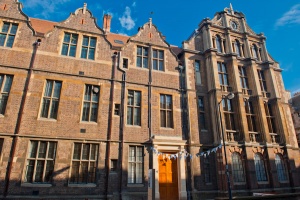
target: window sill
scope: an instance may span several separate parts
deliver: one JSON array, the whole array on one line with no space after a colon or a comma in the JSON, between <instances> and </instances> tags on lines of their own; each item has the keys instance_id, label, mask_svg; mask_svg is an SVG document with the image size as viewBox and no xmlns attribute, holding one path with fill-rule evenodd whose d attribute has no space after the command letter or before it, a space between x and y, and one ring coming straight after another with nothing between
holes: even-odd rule
<instances>
[{"instance_id":1,"label":"window sill","mask_svg":"<svg viewBox=\"0 0 300 200\"><path fill-rule=\"evenodd\" d=\"M205 183L205 185L212 185L212 183L210 181L209 183Z\"/></svg>"},{"instance_id":2,"label":"window sill","mask_svg":"<svg viewBox=\"0 0 300 200\"><path fill-rule=\"evenodd\" d=\"M160 127L160 129L169 130L174 130L174 128L166 127Z\"/></svg>"},{"instance_id":3,"label":"window sill","mask_svg":"<svg viewBox=\"0 0 300 200\"><path fill-rule=\"evenodd\" d=\"M85 121L80 121L80 124L84 124L97 125L99 123L95 122L91 122Z\"/></svg>"},{"instance_id":4,"label":"window sill","mask_svg":"<svg viewBox=\"0 0 300 200\"><path fill-rule=\"evenodd\" d=\"M127 184L127 187L144 187L144 184Z\"/></svg>"},{"instance_id":5,"label":"window sill","mask_svg":"<svg viewBox=\"0 0 300 200\"><path fill-rule=\"evenodd\" d=\"M207 134L208 130L206 129L201 129L201 132L206 132Z\"/></svg>"},{"instance_id":6,"label":"window sill","mask_svg":"<svg viewBox=\"0 0 300 200\"><path fill-rule=\"evenodd\" d=\"M289 181L280 181L278 182L284 184L289 183Z\"/></svg>"},{"instance_id":7,"label":"window sill","mask_svg":"<svg viewBox=\"0 0 300 200\"><path fill-rule=\"evenodd\" d=\"M137 125L128 125L127 123L126 127L129 128L141 128L141 126Z\"/></svg>"},{"instance_id":8,"label":"window sill","mask_svg":"<svg viewBox=\"0 0 300 200\"><path fill-rule=\"evenodd\" d=\"M234 182L234 185L246 185L246 182Z\"/></svg>"},{"instance_id":9,"label":"window sill","mask_svg":"<svg viewBox=\"0 0 300 200\"><path fill-rule=\"evenodd\" d=\"M39 117L38 120L40 121L44 121L57 122L57 119L47 118L43 118Z\"/></svg>"},{"instance_id":10,"label":"window sill","mask_svg":"<svg viewBox=\"0 0 300 200\"><path fill-rule=\"evenodd\" d=\"M261 184L269 184L269 182L267 181L259 181L256 183Z\"/></svg>"},{"instance_id":11,"label":"window sill","mask_svg":"<svg viewBox=\"0 0 300 200\"><path fill-rule=\"evenodd\" d=\"M47 183L21 183L21 187L51 187L54 185Z\"/></svg>"},{"instance_id":12,"label":"window sill","mask_svg":"<svg viewBox=\"0 0 300 200\"><path fill-rule=\"evenodd\" d=\"M92 183L85 184L83 183L80 183L76 184L68 184L68 187L96 187L96 184Z\"/></svg>"}]
</instances>

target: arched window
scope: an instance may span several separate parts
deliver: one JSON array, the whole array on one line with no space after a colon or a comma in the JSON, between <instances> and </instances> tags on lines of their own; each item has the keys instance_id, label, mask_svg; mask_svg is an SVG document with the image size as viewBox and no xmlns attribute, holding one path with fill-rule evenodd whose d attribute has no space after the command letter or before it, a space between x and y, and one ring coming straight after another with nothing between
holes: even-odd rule
<instances>
[{"instance_id":1,"label":"arched window","mask_svg":"<svg viewBox=\"0 0 300 200\"><path fill-rule=\"evenodd\" d=\"M232 173L234 182L245 182L244 170L243 166L242 161L239 154L235 152L232 155Z\"/></svg>"},{"instance_id":2,"label":"arched window","mask_svg":"<svg viewBox=\"0 0 300 200\"><path fill-rule=\"evenodd\" d=\"M258 59L257 51L257 47L254 43L251 48L252 53L252 57L255 59Z\"/></svg>"},{"instance_id":3,"label":"arched window","mask_svg":"<svg viewBox=\"0 0 300 200\"><path fill-rule=\"evenodd\" d=\"M236 39L234 43L235 49L235 53L237 53L237 56L240 57L241 57L240 44L241 43L237 40Z\"/></svg>"},{"instance_id":4,"label":"arched window","mask_svg":"<svg viewBox=\"0 0 300 200\"><path fill-rule=\"evenodd\" d=\"M267 181L266 171L265 169L265 165L261 155L257 154L255 154L254 159L255 169L256 173L257 181Z\"/></svg>"},{"instance_id":5,"label":"arched window","mask_svg":"<svg viewBox=\"0 0 300 200\"><path fill-rule=\"evenodd\" d=\"M222 43L221 38L218 34L216 37L216 40L217 52L222 53Z\"/></svg>"},{"instance_id":6,"label":"arched window","mask_svg":"<svg viewBox=\"0 0 300 200\"><path fill-rule=\"evenodd\" d=\"M283 160L281 156L277 154L276 154L275 158L275 162L277 171L278 179L281 183L281 181L285 181L289 180L287 178L287 173L285 165Z\"/></svg>"}]
</instances>

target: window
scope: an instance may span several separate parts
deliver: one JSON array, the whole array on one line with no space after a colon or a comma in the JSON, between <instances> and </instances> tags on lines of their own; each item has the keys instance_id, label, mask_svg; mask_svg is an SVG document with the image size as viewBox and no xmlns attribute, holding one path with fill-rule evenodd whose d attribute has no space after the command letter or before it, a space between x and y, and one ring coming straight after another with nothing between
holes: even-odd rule
<instances>
[{"instance_id":1,"label":"window","mask_svg":"<svg viewBox=\"0 0 300 200\"><path fill-rule=\"evenodd\" d=\"M128 59L127 58L123 58L123 68L128 69Z\"/></svg>"},{"instance_id":2,"label":"window","mask_svg":"<svg viewBox=\"0 0 300 200\"><path fill-rule=\"evenodd\" d=\"M226 130L234 130L236 129L235 125L234 116L234 111L232 105L232 100L228 99L223 99L222 102L223 110L225 118Z\"/></svg>"},{"instance_id":3,"label":"window","mask_svg":"<svg viewBox=\"0 0 300 200\"><path fill-rule=\"evenodd\" d=\"M267 121L269 130L269 133L274 133L278 132L276 130L276 126L275 117L273 113L272 106L270 103L265 102L264 106L266 114Z\"/></svg>"},{"instance_id":4,"label":"window","mask_svg":"<svg viewBox=\"0 0 300 200\"><path fill-rule=\"evenodd\" d=\"M254 43L251 47L252 56L254 59L258 59L258 50L256 45Z\"/></svg>"},{"instance_id":5,"label":"window","mask_svg":"<svg viewBox=\"0 0 300 200\"><path fill-rule=\"evenodd\" d=\"M129 90L128 93L127 111L127 124L130 125L135 125L140 126L141 124L141 93L142 92L138 91Z\"/></svg>"},{"instance_id":6,"label":"window","mask_svg":"<svg viewBox=\"0 0 300 200\"><path fill-rule=\"evenodd\" d=\"M162 71L164 70L164 51L160 50L153 49L153 70L157 70Z\"/></svg>"},{"instance_id":7,"label":"window","mask_svg":"<svg viewBox=\"0 0 300 200\"><path fill-rule=\"evenodd\" d=\"M62 82L59 81L47 80L45 89L44 94L41 112L40 116L44 118L48 118L57 119L57 115L59 102L60 95Z\"/></svg>"},{"instance_id":8,"label":"window","mask_svg":"<svg viewBox=\"0 0 300 200\"><path fill-rule=\"evenodd\" d=\"M265 167L264 161L260 155L259 154L255 154L254 159L255 168L257 181L259 182L262 181L267 181L267 179Z\"/></svg>"},{"instance_id":9,"label":"window","mask_svg":"<svg viewBox=\"0 0 300 200\"><path fill-rule=\"evenodd\" d=\"M266 92L267 90L267 86L265 77L264 72L263 70L257 70L258 74L259 81L261 89L262 92Z\"/></svg>"},{"instance_id":10,"label":"window","mask_svg":"<svg viewBox=\"0 0 300 200\"><path fill-rule=\"evenodd\" d=\"M173 128L173 120L172 103L172 97L171 95L167 95L161 94L160 97L160 115L161 127L172 128Z\"/></svg>"},{"instance_id":11,"label":"window","mask_svg":"<svg viewBox=\"0 0 300 200\"><path fill-rule=\"evenodd\" d=\"M8 75L0 74L0 114L4 115L8 99L9 93L11 88L13 77L14 76Z\"/></svg>"},{"instance_id":12,"label":"window","mask_svg":"<svg viewBox=\"0 0 300 200\"><path fill-rule=\"evenodd\" d=\"M139 146L130 146L129 148L128 173L128 183L130 184L134 184L143 183L143 162L144 164L143 157L143 147Z\"/></svg>"},{"instance_id":13,"label":"window","mask_svg":"<svg viewBox=\"0 0 300 200\"><path fill-rule=\"evenodd\" d=\"M249 87L248 84L248 80L246 70L246 68L244 67L239 66L238 69L239 69L240 81L241 88L246 89L250 88Z\"/></svg>"},{"instance_id":14,"label":"window","mask_svg":"<svg viewBox=\"0 0 300 200\"><path fill-rule=\"evenodd\" d=\"M211 171L210 161L209 157L205 157L203 158L204 160L204 179L205 183L211 183L211 173L212 169Z\"/></svg>"},{"instance_id":15,"label":"window","mask_svg":"<svg viewBox=\"0 0 300 200\"><path fill-rule=\"evenodd\" d=\"M31 141L30 144L30 149L28 155L27 161L26 172L25 182L34 183L49 183L52 181L52 177L54 169L54 167L56 152L57 143L55 142L39 141Z\"/></svg>"},{"instance_id":16,"label":"window","mask_svg":"<svg viewBox=\"0 0 300 200\"><path fill-rule=\"evenodd\" d=\"M77 34L67 33L65 33L63 43L62 50L61 54L63 55L75 57L76 55L76 50L77 46L78 36Z\"/></svg>"},{"instance_id":17,"label":"window","mask_svg":"<svg viewBox=\"0 0 300 200\"><path fill-rule=\"evenodd\" d=\"M237 56L240 57L241 57L241 46L239 41L237 39L236 41L235 39L234 44L235 53L237 53Z\"/></svg>"},{"instance_id":18,"label":"window","mask_svg":"<svg viewBox=\"0 0 300 200\"><path fill-rule=\"evenodd\" d=\"M256 124L255 115L252 103L251 101L246 100L244 103L246 114L248 127L248 131L253 132L257 132L257 128Z\"/></svg>"},{"instance_id":19,"label":"window","mask_svg":"<svg viewBox=\"0 0 300 200\"><path fill-rule=\"evenodd\" d=\"M199 118L200 126L201 130L205 130L207 129L206 124L205 116L204 103L203 97L198 97L198 106Z\"/></svg>"},{"instance_id":20,"label":"window","mask_svg":"<svg viewBox=\"0 0 300 200\"><path fill-rule=\"evenodd\" d=\"M3 151L2 147L3 149L4 139L3 138L0 138L0 159L1 161L2 149Z\"/></svg>"},{"instance_id":21,"label":"window","mask_svg":"<svg viewBox=\"0 0 300 200\"><path fill-rule=\"evenodd\" d=\"M222 47L222 40L220 36L218 34L216 37L216 41L217 51L218 53L222 53L223 52Z\"/></svg>"},{"instance_id":22,"label":"window","mask_svg":"<svg viewBox=\"0 0 300 200\"><path fill-rule=\"evenodd\" d=\"M119 116L120 114L120 104L115 104L114 115L115 115Z\"/></svg>"},{"instance_id":23,"label":"window","mask_svg":"<svg viewBox=\"0 0 300 200\"><path fill-rule=\"evenodd\" d=\"M1 32L0 33L0 46L11 47L12 47L14 42L18 26L18 24L5 22L4 21Z\"/></svg>"},{"instance_id":24,"label":"window","mask_svg":"<svg viewBox=\"0 0 300 200\"><path fill-rule=\"evenodd\" d=\"M83 104L82 121L97 122L98 110L99 92L99 86L89 85L85 85L85 91Z\"/></svg>"},{"instance_id":25,"label":"window","mask_svg":"<svg viewBox=\"0 0 300 200\"><path fill-rule=\"evenodd\" d=\"M97 38L93 37L83 36L82 46L81 57L82 58L94 60L95 56L96 39Z\"/></svg>"},{"instance_id":26,"label":"window","mask_svg":"<svg viewBox=\"0 0 300 200\"><path fill-rule=\"evenodd\" d=\"M221 86L221 87L225 88L225 87L227 88L229 84L228 77L227 68L225 63L218 62L217 64L218 68L219 82Z\"/></svg>"},{"instance_id":27,"label":"window","mask_svg":"<svg viewBox=\"0 0 300 200\"><path fill-rule=\"evenodd\" d=\"M146 68L148 68L148 48L146 47L138 46L137 49L137 67Z\"/></svg>"},{"instance_id":28,"label":"window","mask_svg":"<svg viewBox=\"0 0 300 200\"><path fill-rule=\"evenodd\" d=\"M242 161L239 154L235 152L232 155L232 174L234 182L245 182L244 170Z\"/></svg>"},{"instance_id":29,"label":"window","mask_svg":"<svg viewBox=\"0 0 300 200\"><path fill-rule=\"evenodd\" d=\"M98 156L98 145L96 144L82 143L75 143L74 146L73 157L72 161L71 174L70 183L76 184L81 183L95 183L96 177L96 164Z\"/></svg>"},{"instance_id":30,"label":"window","mask_svg":"<svg viewBox=\"0 0 300 200\"><path fill-rule=\"evenodd\" d=\"M279 182L286 181L288 180L287 176L287 172L285 164L281 156L277 154L276 153L275 159L275 163L277 171L278 178Z\"/></svg>"},{"instance_id":31,"label":"window","mask_svg":"<svg viewBox=\"0 0 300 200\"><path fill-rule=\"evenodd\" d=\"M200 69L201 71L200 66L200 60L195 60L194 66L195 68L195 74L196 80L196 84L201 84L201 73Z\"/></svg>"},{"instance_id":32,"label":"window","mask_svg":"<svg viewBox=\"0 0 300 200\"><path fill-rule=\"evenodd\" d=\"M117 171L117 161L119 160L115 159L111 159L111 171Z\"/></svg>"}]
</instances>

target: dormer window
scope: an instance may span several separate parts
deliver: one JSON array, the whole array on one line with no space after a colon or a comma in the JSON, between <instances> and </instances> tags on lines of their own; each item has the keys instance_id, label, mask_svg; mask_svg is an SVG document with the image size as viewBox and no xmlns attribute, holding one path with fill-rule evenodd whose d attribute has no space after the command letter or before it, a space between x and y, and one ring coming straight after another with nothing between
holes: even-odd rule
<instances>
[{"instance_id":1,"label":"dormer window","mask_svg":"<svg viewBox=\"0 0 300 200\"><path fill-rule=\"evenodd\" d=\"M0 33L0 46L9 47L11 48L13 45L14 41L18 26L18 24L12 23L4 22Z\"/></svg>"},{"instance_id":2,"label":"dormer window","mask_svg":"<svg viewBox=\"0 0 300 200\"><path fill-rule=\"evenodd\" d=\"M76 55L76 51L78 38L78 34L69 33L65 33L63 43L61 55L70 56L75 57Z\"/></svg>"}]
</instances>

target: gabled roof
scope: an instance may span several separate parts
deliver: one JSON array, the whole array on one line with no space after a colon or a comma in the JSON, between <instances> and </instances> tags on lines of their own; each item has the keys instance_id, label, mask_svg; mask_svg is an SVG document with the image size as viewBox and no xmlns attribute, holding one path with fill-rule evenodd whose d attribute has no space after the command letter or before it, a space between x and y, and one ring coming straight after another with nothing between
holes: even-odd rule
<instances>
[{"instance_id":1,"label":"gabled roof","mask_svg":"<svg viewBox=\"0 0 300 200\"><path fill-rule=\"evenodd\" d=\"M32 27L36 32L36 33L38 36L42 36L55 28L53 27L58 23L56 22L55 22L44 20L34 18L30 18L30 22Z\"/></svg>"}]
</instances>

